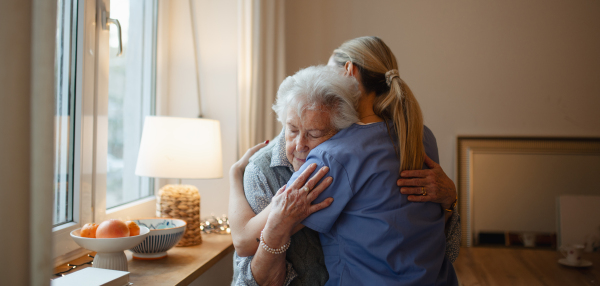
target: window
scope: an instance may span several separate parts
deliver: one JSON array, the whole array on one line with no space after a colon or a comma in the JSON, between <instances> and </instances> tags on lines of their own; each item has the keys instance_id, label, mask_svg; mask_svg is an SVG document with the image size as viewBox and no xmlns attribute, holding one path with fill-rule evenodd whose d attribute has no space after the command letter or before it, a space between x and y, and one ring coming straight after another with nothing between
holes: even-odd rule
<instances>
[{"instance_id":1,"label":"window","mask_svg":"<svg viewBox=\"0 0 600 286\"><path fill-rule=\"evenodd\" d=\"M137 0L112 1L110 5L111 17L119 20L121 27L123 52L120 56L118 52L119 38L116 28L110 30L110 50L108 92L109 97L108 108L108 143L107 166L106 208L110 208L152 195L150 191L153 187L153 180L134 175L143 124L145 116L154 114L154 71L156 23L154 19L156 10L152 8L152 2Z\"/></svg>"},{"instance_id":2,"label":"window","mask_svg":"<svg viewBox=\"0 0 600 286\"><path fill-rule=\"evenodd\" d=\"M154 185L152 179L139 177L134 174L144 117L154 114L157 15L158 1L130 0L57 0L56 62L55 153L54 250L55 256L66 255L80 249L69 236L69 232L89 222L99 222L111 218L147 217L154 215ZM117 26L102 27L102 16L121 22L121 42ZM123 48L123 53L118 55L119 42Z\"/></svg>"},{"instance_id":3,"label":"window","mask_svg":"<svg viewBox=\"0 0 600 286\"><path fill-rule=\"evenodd\" d=\"M74 113L74 77L71 71L75 63L75 42L77 15L77 2L58 0L55 67L56 71L55 86L55 115L54 119L55 133L55 157L54 172L55 176L54 193L54 205L53 222L54 226L73 221L73 152L74 148L73 135L75 118Z\"/></svg>"}]
</instances>

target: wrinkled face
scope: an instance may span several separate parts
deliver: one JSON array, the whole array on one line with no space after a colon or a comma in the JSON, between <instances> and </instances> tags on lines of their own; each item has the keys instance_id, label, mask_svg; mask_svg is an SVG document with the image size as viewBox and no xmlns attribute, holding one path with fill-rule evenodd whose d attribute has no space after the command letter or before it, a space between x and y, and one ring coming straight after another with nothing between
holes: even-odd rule
<instances>
[{"instance_id":1,"label":"wrinkled face","mask_svg":"<svg viewBox=\"0 0 600 286\"><path fill-rule=\"evenodd\" d=\"M302 119L293 108L288 109L285 134L286 144L286 154L287 158L292 164L295 171L299 170L304 163L308 154L311 150L337 133L337 131L330 124L330 120L328 110L324 109L320 110L304 110Z\"/></svg>"}]
</instances>

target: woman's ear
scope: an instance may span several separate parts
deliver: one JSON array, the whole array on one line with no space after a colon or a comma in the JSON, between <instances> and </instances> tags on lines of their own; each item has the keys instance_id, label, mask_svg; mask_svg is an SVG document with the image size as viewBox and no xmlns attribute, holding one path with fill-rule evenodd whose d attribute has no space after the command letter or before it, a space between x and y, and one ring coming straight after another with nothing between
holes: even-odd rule
<instances>
[{"instance_id":1,"label":"woman's ear","mask_svg":"<svg viewBox=\"0 0 600 286\"><path fill-rule=\"evenodd\" d=\"M345 71L345 75L350 76L354 76L354 66L351 61L347 61L344 66Z\"/></svg>"}]
</instances>

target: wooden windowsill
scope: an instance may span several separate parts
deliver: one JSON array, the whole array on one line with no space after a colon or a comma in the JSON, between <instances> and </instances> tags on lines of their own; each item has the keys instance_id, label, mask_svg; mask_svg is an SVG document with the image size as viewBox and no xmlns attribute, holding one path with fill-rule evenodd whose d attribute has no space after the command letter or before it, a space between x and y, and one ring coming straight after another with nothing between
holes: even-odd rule
<instances>
[{"instance_id":1,"label":"wooden windowsill","mask_svg":"<svg viewBox=\"0 0 600 286\"><path fill-rule=\"evenodd\" d=\"M202 234L203 243L199 245L186 247L175 247L169 250L166 258L155 260L142 260L132 259L131 251L125 251L128 261L128 270L130 273L130 281L136 285L163 285L167 286L178 285L188 285L209 269L220 260L228 254L234 251L231 235L207 234ZM62 271L66 268L66 265L55 268L55 273ZM78 265L84 257L71 262ZM77 267L78 270L86 267Z\"/></svg>"}]
</instances>

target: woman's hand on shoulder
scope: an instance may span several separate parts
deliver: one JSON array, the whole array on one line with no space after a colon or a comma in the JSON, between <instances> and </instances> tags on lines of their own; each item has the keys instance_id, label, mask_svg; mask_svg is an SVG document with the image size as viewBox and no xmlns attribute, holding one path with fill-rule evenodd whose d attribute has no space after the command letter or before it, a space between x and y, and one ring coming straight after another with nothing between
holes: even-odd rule
<instances>
[{"instance_id":1,"label":"woman's hand on shoulder","mask_svg":"<svg viewBox=\"0 0 600 286\"><path fill-rule=\"evenodd\" d=\"M245 169L249 163L249 159L260 149L268 145L268 140L250 148L237 162L233 164L230 170L230 185L229 208L229 220L234 247L241 257L255 255L258 244L255 240L260 234L260 230L263 229L269 212L255 214L248 202L245 194L243 180Z\"/></svg>"},{"instance_id":2,"label":"woman's hand on shoulder","mask_svg":"<svg viewBox=\"0 0 600 286\"><path fill-rule=\"evenodd\" d=\"M309 181L308 179L318 165L311 163L302 173L290 186L283 186L276 194L273 198L271 204L271 211L265 228L270 228L270 230L284 236L293 234L294 227L311 214L327 207L333 202L333 198L328 198L317 204L311 204L334 180L330 177L325 178L320 184L316 185L326 174L329 170L328 166L322 167Z\"/></svg>"},{"instance_id":3,"label":"woman's hand on shoulder","mask_svg":"<svg viewBox=\"0 0 600 286\"><path fill-rule=\"evenodd\" d=\"M431 202L440 203L444 209L450 208L457 198L456 188L454 183L446 174L442 169L441 166L425 155L425 163L431 169L423 170L406 170L401 172L401 178L397 181L397 185L401 187L401 193L407 195L409 201L420 202Z\"/></svg>"},{"instance_id":4,"label":"woman's hand on shoulder","mask_svg":"<svg viewBox=\"0 0 600 286\"><path fill-rule=\"evenodd\" d=\"M234 163L230 169L230 176L232 179L238 177L243 177L244 172L249 162L249 160L256 152L269 144L269 140L267 140L254 146L247 150L245 154L235 163Z\"/></svg>"}]
</instances>

